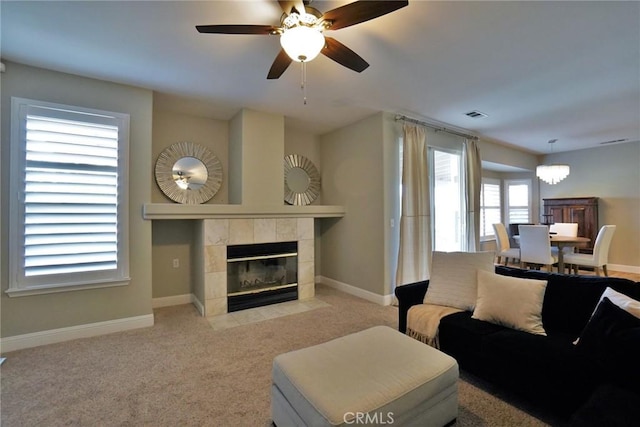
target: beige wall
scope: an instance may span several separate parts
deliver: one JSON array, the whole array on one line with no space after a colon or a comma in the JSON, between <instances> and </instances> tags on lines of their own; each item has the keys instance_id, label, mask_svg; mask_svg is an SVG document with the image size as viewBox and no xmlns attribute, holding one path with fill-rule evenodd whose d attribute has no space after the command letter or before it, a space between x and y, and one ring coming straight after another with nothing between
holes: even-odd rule
<instances>
[{"instance_id":1,"label":"beige wall","mask_svg":"<svg viewBox=\"0 0 640 427\"><path fill-rule=\"evenodd\" d=\"M263 205L280 206L284 205L284 170L283 166L284 150L284 117L280 115L260 112L243 108L232 120L230 140L232 144L229 166L231 172L230 179L235 180L240 179L240 186L232 182L230 187L233 192L229 195L232 203L239 203L243 205ZM235 193L240 190L240 194Z\"/></svg>"},{"instance_id":2,"label":"beige wall","mask_svg":"<svg viewBox=\"0 0 640 427\"><path fill-rule=\"evenodd\" d=\"M399 230L401 206L400 181L400 164L399 135L401 135L401 126L395 120L395 114L385 113L382 115L383 133L383 196L384 203L383 210L384 214L382 227L385 231L384 236L384 280L383 295L392 294L395 286L395 280L397 265L399 241Z\"/></svg>"},{"instance_id":3,"label":"beige wall","mask_svg":"<svg viewBox=\"0 0 640 427\"><path fill-rule=\"evenodd\" d=\"M1 179L2 190L1 217L1 292L0 296L1 312L1 336L5 337L85 324L151 314L151 223L142 219L142 205L149 202L151 197L151 176L152 92L147 90L6 62L6 72L0 75L2 88L1 101L2 111L1 152L2 156ZM8 215L8 186L10 126L10 103L13 96L130 114L130 174L129 178L130 266L131 283L125 286L9 298L4 292L8 287L7 257Z\"/></svg>"},{"instance_id":4,"label":"beige wall","mask_svg":"<svg viewBox=\"0 0 640 427\"><path fill-rule=\"evenodd\" d=\"M486 140L480 139L478 145L481 154L482 160L504 165L515 167L531 171L534 171L538 163L538 156L529 152L502 145Z\"/></svg>"},{"instance_id":5,"label":"beige wall","mask_svg":"<svg viewBox=\"0 0 640 427\"><path fill-rule=\"evenodd\" d=\"M153 141L152 148L153 168L158 157L162 151L171 145L178 142L192 142L208 148L221 162L223 170L223 178L221 187L215 195L206 203L217 204L228 204L228 158L229 136L228 121L190 115L154 108L153 113ZM164 195L157 185L154 178L152 182L152 203L175 203Z\"/></svg>"},{"instance_id":6,"label":"beige wall","mask_svg":"<svg viewBox=\"0 0 640 427\"><path fill-rule=\"evenodd\" d=\"M153 235L152 244L152 270L153 284L152 297L157 298L180 295L192 294L193 288L192 278L193 248L194 220L154 220L152 224ZM178 267L174 267L173 262L174 258L178 260Z\"/></svg>"},{"instance_id":7,"label":"beige wall","mask_svg":"<svg viewBox=\"0 0 640 427\"><path fill-rule=\"evenodd\" d=\"M380 295L385 293L384 214L383 140L384 136L383 114L379 113L356 123L321 137L321 146L323 197L324 203L330 205L343 205L347 214L341 219L324 219L321 225L322 248L321 249L322 275L331 279Z\"/></svg>"},{"instance_id":8,"label":"beige wall","mask_svg":"<svg viewBox=\"0 0 640 427\"><path fill-rule=\"evenodd\" d=\"M640 141L549 155L544 158L544 162L567 163L571 168L570 176L554 186L540 183L540 198L583 197L599 197L599 225L616 224L617 228L611 246L609 256L610 264L640 268Z\"/></svg>"},{"instance_id":9,"label":"beige wall","mask_svg":"<svg viewBox=\"0 0 640 427\"><path fill-rule=\"evenodd\" d=\"M171 111L155 106L153 112L152 168L155 168L155 161L164 149L177 142L193 142L208 148L221 162L223 169L222 185L213 198L205 203L216 204L228 204L229 122ZM169 221L153 221L152 258L153 298L157 298L192 294L192 271L193 267L192 250L193 220L171 220ZM152 203L175 203L163 194L153 178L151 185ZM179 267L174 268L173 259L178 259Z\"/></svg>"}]
</instances>

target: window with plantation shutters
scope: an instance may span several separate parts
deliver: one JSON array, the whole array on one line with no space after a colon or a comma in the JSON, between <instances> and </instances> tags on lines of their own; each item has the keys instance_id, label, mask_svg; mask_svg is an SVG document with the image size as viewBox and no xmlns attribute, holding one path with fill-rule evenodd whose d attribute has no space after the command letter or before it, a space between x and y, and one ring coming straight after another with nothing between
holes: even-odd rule
<instances>
[{"instance_id":1,"label":"window with plantation shutters","mask_svg":"<svg viewBox=\"0 0 640 427\"><path fill-rule=\"evenodd\" d=\"M501 222L501 189L500 180L496 179L484 178L482 180L480 200L480 238L483 240L494 238L493 224Z\"/></svg>"},{"instance_id":2,"label":"window with plantation shutters","mask_svg":"<svg viewBox=\"0 0 640 427\"><path fill-rule=\"evenodd\" d=\"M128 279L126 185L128 145L128 115L92 110L14 98L12 104L12 149L11 186L13 194L11 213L11 284L8 292L18 294L124 284Z\"/></svg>"},{"instance_id":3,"label":"window with plantation shutters","mask_svg":"<svg viewBox=\"0 0 640 427\"><path fill-rule=\"evenodd\" d=\"M506 204L507 210L507 219L510 224L531 223L532 221L531 208L532 203L531 188L531 180L508 180L505 182L506 190L506 196L507 200Z\"/></svg>"}]
</instances>

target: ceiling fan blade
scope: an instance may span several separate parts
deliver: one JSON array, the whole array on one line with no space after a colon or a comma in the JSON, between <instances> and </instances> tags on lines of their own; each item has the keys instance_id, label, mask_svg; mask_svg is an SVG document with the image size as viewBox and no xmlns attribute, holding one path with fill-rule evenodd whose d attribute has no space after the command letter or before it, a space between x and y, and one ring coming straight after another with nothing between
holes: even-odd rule
<instances>
[{"instance_id":1,"label":"ceiling fan blade","mask_svg":"<svg viewBox=\"0 0 640 427\"><path fill-rule=\"evenodd\" d=\"M340 42L330 37L325 37L325 46L321 51L321 53L338 63L356 72L361 72L370 66L366 61L353 51Z\"/></svg>"},{"instance_id":2,"label":"ceiling fan blade","mask_svg":"<svg viewBox=\"0 0 640 427\"><path fill-rule=\"evenodd\" d=\"M232 34L259 34L270 35L279 30L280 28L269 25L198 25L196 28L198 32L203 33Z\"/></svg>"},{"instance_id":3,"label":"ceiling fan blade","mask_svg":"<svg viewBox=\"0 0 640 427\"><path fill-rule=\"evenodd\" d=\"M278 0L279 3L283 11L288 15L295 9L300 15L305 12L304 4L302 0Z\"/></svg>"},{"instance_id":4,"label":"ceiling fan blade","mask_svg":"<svg viewBox=\"0 0 640 427\"><path fill-rule=\"evenodd\" d=\"M282 48L279 53L275 59L270 69L268 74L267 79L278 79L284 72L288 67L291 64L292 60Z\"/></svg>"},{"instance_id":5,"label":"ceiling fan blade","mask_svg":"<svg viewBox=\"0 0 640 427\"><path fill-rule=\"evenodd\" d=\"M331 21L333 25L328 29L335 30L347 27L367 21L384 15L399 9L408 5L408 0L391 1L378 0L374 1L370 0L363 1L361 0L331 10L325 13L322 17L325 21Z\"/></svg>"}]
</instances>

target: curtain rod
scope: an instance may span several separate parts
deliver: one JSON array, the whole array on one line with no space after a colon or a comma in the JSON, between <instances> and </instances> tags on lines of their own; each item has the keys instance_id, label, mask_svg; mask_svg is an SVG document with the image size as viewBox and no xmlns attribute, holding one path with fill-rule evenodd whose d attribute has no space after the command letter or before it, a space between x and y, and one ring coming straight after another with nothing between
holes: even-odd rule
<instances>
[{"instance_id":1,"label":"curtain rod","mask_svg":"<svg viewBox=\"0 0 640 427\"><path fill-rule=\"evenodd\" d=\"M471 135L462 133L443 127L436 126L425 122L402 115L396 115L395 120L398 121L403 121L416 124L434 129L436 131L441 131L472 140L478 140L478 137Z\"/></svg>"}]
</instances>

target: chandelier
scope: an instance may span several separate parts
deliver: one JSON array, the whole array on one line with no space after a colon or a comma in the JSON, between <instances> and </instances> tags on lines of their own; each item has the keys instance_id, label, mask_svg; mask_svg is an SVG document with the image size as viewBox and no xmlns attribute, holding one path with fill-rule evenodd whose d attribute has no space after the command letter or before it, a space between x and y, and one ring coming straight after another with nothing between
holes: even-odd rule
<instances>
[{"instance_id":1,"label":"chandelier","mask_svg":"<svg viewBox=\"0 0 640 427\"><path fill-rule=\"evenodd\" d=\"M569 175L570 171L569 165L565 164L552 164L548 165L540 165L536 167L536 176L543 181L551 185L553 185L561 181ZM547 142L551 145L551 153L553 153L553 145L558 139L553 139Z\"/></svg>"}]
</instances>

